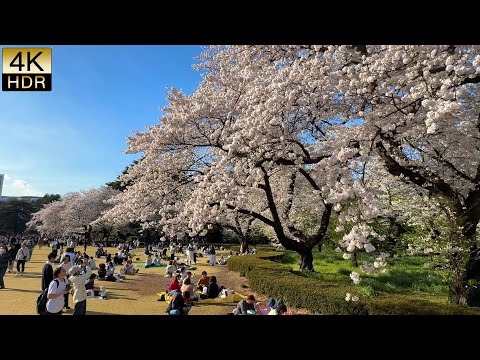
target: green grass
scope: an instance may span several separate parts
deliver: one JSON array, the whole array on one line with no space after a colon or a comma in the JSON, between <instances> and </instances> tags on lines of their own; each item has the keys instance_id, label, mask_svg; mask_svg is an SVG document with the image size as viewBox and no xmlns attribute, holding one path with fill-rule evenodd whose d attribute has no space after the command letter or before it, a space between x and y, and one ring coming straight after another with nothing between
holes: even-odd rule
<instances>
[{"instance_id":1,"label":"green grass","mask_svg":"<svg viewBox=\"0 0 480 360\"><path fill-rule=\"evenodd\" d=\"M423 265L430 262L428 257L419 256L388 258L387 273L382 273L369 275L364 273L358 268L353 267L350 260L344 260L341 253L325 248L322 252L314 251L314 266L315 272L299 272L299 257L295 252L287 251L282 261L283 264L290 266L296 275L316 279L320 281L348 285L352 284L349 274L353 271L357 271L361 276L360 290L363 296L370 297L380 296L388 294L399 294L406 295L419 300L425 300L446 303L448 289L446 271L427 268ZM364 253L358 253L358 263L362 265L365 260L372 261L372 255Z\"/></svg>"}]
</instances>

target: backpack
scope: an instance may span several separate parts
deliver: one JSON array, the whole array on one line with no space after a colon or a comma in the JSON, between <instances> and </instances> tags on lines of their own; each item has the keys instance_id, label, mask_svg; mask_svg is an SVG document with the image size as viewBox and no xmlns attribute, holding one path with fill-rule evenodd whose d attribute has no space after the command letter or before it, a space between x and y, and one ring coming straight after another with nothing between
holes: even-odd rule
<instances>
[{"instance_id":1,"label":"backpack","mask_svg":"<svg viewBox=\"0 0 480 360\"><path fill-rule=\"evenodd\" d=\"M48 286L38 297L36 302L37 314L41 315L45 315L47 313L46 306L46 305L48 301L47 294L48 296ZM59 285L59 283L58 279L54 279L53 281L55 281L57 285L57 289Z\"/></svg>"}]
</instances>

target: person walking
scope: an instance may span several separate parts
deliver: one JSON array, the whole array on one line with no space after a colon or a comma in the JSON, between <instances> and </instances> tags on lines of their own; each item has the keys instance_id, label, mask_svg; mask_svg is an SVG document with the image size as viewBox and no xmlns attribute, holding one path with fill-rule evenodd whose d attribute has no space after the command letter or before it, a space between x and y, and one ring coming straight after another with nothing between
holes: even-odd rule
<instances>
[{"instance_id":1,"label":"person walking","mask_svg":"<svg viewBox=\"0 0 480 360\"><path fill-rule=\"evenodd\" d=\"M23 242L20 249L18 251L16 255L17 267L17 271L16 276L18 276L23 275L25 268L25 262L29 260L29 256L30 254L25 242Z\"/></svg>"},{"instance_id":2,"label":"person walking","mask_svg":"<svg viewBox=\"0 0 480 360\"><path fill-rule=\"evenodd\" d=\"M9 252L7 251L5 247L1 247L0 250L0 289L4 289L5 287L4 281L3 279L8 267L10 260L11 262L11 257Z\"/></svg>"},{"instance_id":3,"label":"person walking","mask_svg":"<svg viewBox=\"0 0 480 360\"><path fill-rule=\"evenodd\" d=\"M54 263L56 257L54 253L49 253L47 257L47 261L44 266L42 272L42 282L41 286L43 291L49 287L50 283L53 279L54 277L54 273L53 269Z\"/></svg>"},{"instance_id":4,"label":"person walking","mask_svg":"<svg viewBox=\"0 0 480 360\"><path fill-rule=\"evenodd\" d=\"M13 272L15 259L18 249L16 249L14 244L12 244L11 243L10 248L8 251L10 255L11 260L9 261L8 268L8 273L12 273Z\"/></svg>"},{"instance_id":5,"label":"person walking","mask_svg":"<svg viewBox=\"0 0 480 360\"><path fill-rule=\"evenodd\" d=\"M85 272L81 274L82 266L77 265L73 266L70 270L70 276L69 281L73 284L74 292L73 299L75 305L73 315L86 315L86 304L87 292L85 286L86 281L89 280L92 271L90 267L87 259L83 259L83 265L85 268Z\"/></svg>"}]
</instances>

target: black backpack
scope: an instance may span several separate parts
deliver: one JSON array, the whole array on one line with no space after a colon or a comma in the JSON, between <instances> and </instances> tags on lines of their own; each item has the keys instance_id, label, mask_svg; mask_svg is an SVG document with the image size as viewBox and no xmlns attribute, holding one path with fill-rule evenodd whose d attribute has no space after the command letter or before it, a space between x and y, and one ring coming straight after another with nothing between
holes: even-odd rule
<instances>
[{"instance_id":1,"label":"black backpack","mask_svg":"<svg viewBox=\"0 0 480 360\"><path fill-rule=\"evenodd\" d=\"M46 305L48 301L47 294L48 296L48 286L38 297L36 301L37 314L41 315L45 315L47 313L46 306ZM54 279L53 281L55 281L57 285L57 289L59 285L59 283L58 279Z\"/></svg>"}]
</instances>

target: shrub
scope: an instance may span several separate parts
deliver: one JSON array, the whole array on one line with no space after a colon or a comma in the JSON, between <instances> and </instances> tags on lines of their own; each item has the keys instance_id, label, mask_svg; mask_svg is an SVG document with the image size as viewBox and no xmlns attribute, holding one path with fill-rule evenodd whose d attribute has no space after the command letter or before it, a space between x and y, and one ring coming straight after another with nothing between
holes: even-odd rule
<instances>
[{"instance_id":1,"label":"shrub","mask_svg":"<svg viewBox=\"0 0 480 360\"><path fill-rule=\"evenodd\" d=\"M319 281L306 277L296 276L291 272L289 267L279 263L271 261L278 258L281 254L273 252L260 252L255 255L249 255L233 257L228 259L227 265L230 270L239 272L243 276L248 276L250 286L253 290L275 298L282 298L287 305L301 308L305 308L317 313L326 314L367 314L365 306L362 302L346 302L345 297L348 292L358 295L357 288Z\"/></svg>"},{"instance_id":2,"label":"shrub","mask_svg":"<svg viewBox=\"0 0 480 360\"><path fill-rule=\"evenodd\" d=\"M307 309L319 314L394 315L424 315L429 314L440 315L479 314L480 310L467 307L420 300L401 294L377 294L374 287L367 285L360 287L345 285L333 282L328 282L309 277L295 275L291 268L273 260L278 260L283 254L273 251L261 251L254 255L235 256L228 259L227 264L229 270L238 272L243 276L247 276L252 290L276 298L282 298L288 306ZM359 302L348 302L344 300L347 292L361 297Z\"/></svg>"}]
</instances>

